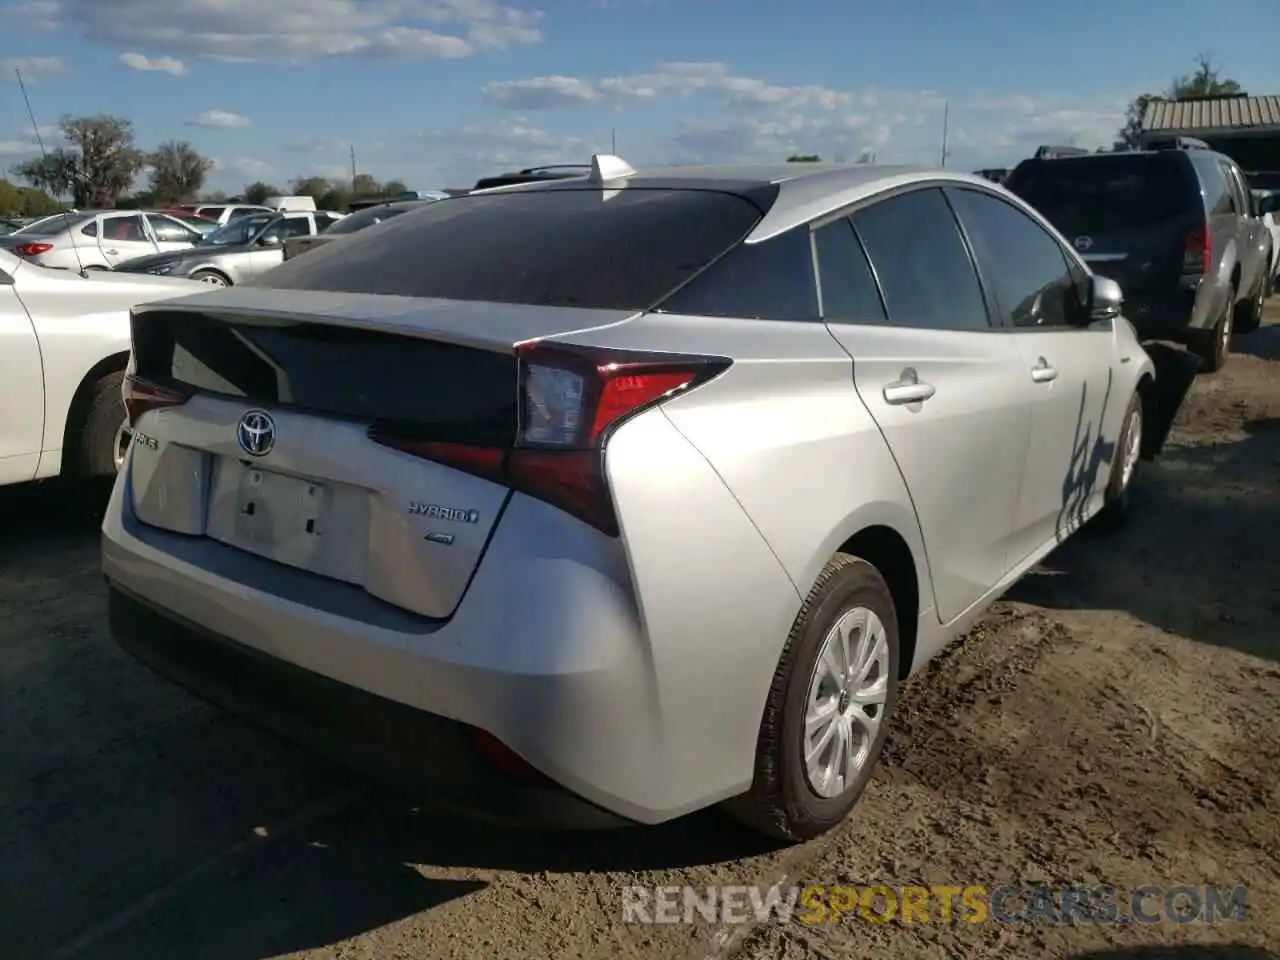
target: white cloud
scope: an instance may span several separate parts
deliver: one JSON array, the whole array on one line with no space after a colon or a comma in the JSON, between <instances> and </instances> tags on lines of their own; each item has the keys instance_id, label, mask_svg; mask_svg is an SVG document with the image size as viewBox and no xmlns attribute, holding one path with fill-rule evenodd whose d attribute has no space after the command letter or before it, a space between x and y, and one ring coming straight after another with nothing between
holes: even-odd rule
<instances>
[{"instance_id":1,"label":"white cloud","mask_svg":"<svg viewBox=\"0 0 1280 960\"><path fill-rule=\"evenodd\" d=\"M0 59L0 77L9 82L16 82L16 71L20 71L25 82L34 83L41 77L66 72L66 65L57 57L43 56Z\"/></svg>"},{"instance_id":2,"label":"white cloud","mask_svg":"<svg viewBox=\"0 0 1280 960\"><path fill-rule=\"evenodd\" d=\"M8 158L13 157L25 156L39 150L32 142L24 140L0 140L0 157L4 157Z\"/></svg>"},{"instance_id":3,"label":"white cloud","mask_svg":"<svg viewBox=\"0 0 1280 960\"><path fill-rule=\"evenodd\" d=\"M1121 98L1083 102L1060 99L1038 99L1023 95L977 98L962 104L953 129L953 144L957 147L984 157L996 155L1024 158L1042 144L1076 145L1089 149L1112 145L1123 122L1126 104Z\"/></svg>"},{"instance_id":4,"label":"white cloud","mask_svg":"<svg viewBox=\"0 0 1280 960\"><path fill-rule=\"evenodd\" d=\"M198 126L214 128L241 128L251 126L251 121L247 118L231 112L220 110L210 110L202 113L190 123Z\"/></svg>"},{"instance_id":5,"label":"white cloud","mask_svg":"<svg viewBox=\"0 0 1280 960\"><path fill-rule=\"evenodd\" d=\"M274 168L269 162L253 157L241 157L234 161L231 167L250 180L264 179L273 174Z\"/></svg>"},{"instance_id":6,"label":"white cloud","mask_svg":"<svg viewBox=\"0 0 1280 960\"><path fill-rule=\"evenodd\" d=\"M170 0L113 0L108 5L96 0L27 0L16 13L30 25L65 31L74 31L102 43L129 48L152 46L231 63L255 60L298 61L323 57L415 58L457 58L481 51L542 42L541 13L490 0L272 0L227 0L175 3Z\"/></svg>"},{"instance_id":7,"label":"white cloud","mask_svg":"<svg viewBox=\"0 0 1280 960\"><path fill-rule=\"evenodd\" d=\"M720 96L729 107L754 108L836 110L854 103L853 93L815 85L776 85L760 79L734 75L726 64L719 62L674 62L657 65L651 72L590 80L563 76L545 76L519 80L490 82L482 88L482 95L490 102L501 107L518 110L544 110L593 104L647 100L662 96L685 96L698 92L705 92Z\"/></svg>"},{"instance_id":8,"label":"white cloud","mask_svg":"<svg viewBox=\"0 0 1280 960\"><path fill-rule=\"evenodd\" d=\"M188 71L184 64L179 60L166 56L151 58L136 52L127 52L120 55L119 61L134 70L146 72L161 72L176 76L184 76Z\"/></svg>"}]
</instances>

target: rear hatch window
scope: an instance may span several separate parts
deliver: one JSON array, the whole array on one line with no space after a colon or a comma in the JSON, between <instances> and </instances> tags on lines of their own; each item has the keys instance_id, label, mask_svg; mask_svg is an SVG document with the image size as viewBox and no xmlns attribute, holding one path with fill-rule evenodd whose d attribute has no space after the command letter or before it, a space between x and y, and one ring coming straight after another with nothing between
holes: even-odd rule
<instances>
[{"instance_id":1,"label":"rear hatch window","mask_svg":"<svg viewBox=\"0 0 1280 960\"><path fill-rule=\"evenodd\" d=\"M1166 154L1101 155L1087 158L1050 161L1027 161L1016 168L1005 185L1037 209L1066 235L1146 227L1186 218L1198 201L1192 174L1184 158L1173 152Z\"/></svg>"},{"instance_id":2,"label":"rear hatch window","mask_svg":"<svg viewBox=\"0 0 1280 960\"><path fill-rule=\"evenodd\" d=\"M1067 238L1095 272L1118 281L1127 294L1150 294L1173 291L1183 275L1183 259L1190 232L1204 226L1205 214L1196 178L1184 156L1172 151L1165 153L1103 155L1054 161L1027 161L1017 167L1005 186L1035 207Z\"/></svg>"},{"instance_id":3,"label":"rear hatch window","mask_svg":"<svg viewBox=\"0 0 1280 960\"><path fill-rule=\"evenodd\" d=\"M378 230L344 243L330 245L277 267L251 282L253 286L581 308L643 310L653 306L741 240L762 216L762 208L744 197L716 191L628 187L616 190L572 187L469 196L426 205L420 210L380 225Z\"/></svg>"}]
</instances>

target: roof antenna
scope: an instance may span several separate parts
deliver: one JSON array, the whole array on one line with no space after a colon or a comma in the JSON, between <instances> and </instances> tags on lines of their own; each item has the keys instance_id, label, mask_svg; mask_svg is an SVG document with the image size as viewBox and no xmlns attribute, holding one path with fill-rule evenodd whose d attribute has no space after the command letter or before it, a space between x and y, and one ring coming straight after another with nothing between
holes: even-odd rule
<instances>
[{"instance_id":1,"label":"roof antenna","mask_svg":"<svg viewBox=\"0 0 1280 960\"><path fill-rule=\"evenodd\" d=\"M613 154L597 154L592 156L591 165L591 170L588 178L591 183L600 183L624 179L634 175L637 171L623 159Z\"/></svg>"},{"instance_id":2,"label":"roof antenna","mask_svg":"<svg viewBox=\"0 0 1280 960\"><path fill-rule=\"evenodd\" d=\"M48 164L49 156L44 145L39 126L35 116L20 68L15 67L15 72L21 93L33 128L33 132L43 160ZM87 278L87 272L82 261L70 222L69 212L64 210L62 214L64 225L68 230L68 234L76 260L80 275Z\"/></svg>"}]
</instances>

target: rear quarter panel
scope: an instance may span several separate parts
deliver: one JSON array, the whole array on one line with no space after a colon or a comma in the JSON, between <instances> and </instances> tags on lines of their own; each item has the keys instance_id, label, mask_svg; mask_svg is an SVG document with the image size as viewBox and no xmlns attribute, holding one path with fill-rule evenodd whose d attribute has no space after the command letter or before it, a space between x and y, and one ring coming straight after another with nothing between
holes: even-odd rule
<instances>
[{"instance_id":1,"label":"rear quarter panel","mask_svg":"<svg viewBox=\"0 0 1280 960\"><path fill-rule=\"evenodd\" d=\"M101 283L31 268L19 272L14 288L31 317L42 354L45 382L45 425L42 455L37 476L46 477L60 473L68 412L78 389L92 370L105 360L117 361L123 369L131 348L129 309L137 303L162 299L201 289L198 285L137 284Z\"/></svg>"},{"instance_id":2,"label":"rear quarter panel","mask_svg":"<svg viewBox=\"0 0 1280 960\"><path fill-rule=\"evenodd\" d=\"M676 428L700 451L751 519L802 596L806 595L829 558L847 539L868 526L885 524L897 532L912 550L922 597L932 596L919 528L902 477L853 386L853 362L822 324L648 315L630 323L573 337L580 342L628 348L731 356L734 365L719 379L664 404L662 409Z\"/></svg>"}]
</instances>

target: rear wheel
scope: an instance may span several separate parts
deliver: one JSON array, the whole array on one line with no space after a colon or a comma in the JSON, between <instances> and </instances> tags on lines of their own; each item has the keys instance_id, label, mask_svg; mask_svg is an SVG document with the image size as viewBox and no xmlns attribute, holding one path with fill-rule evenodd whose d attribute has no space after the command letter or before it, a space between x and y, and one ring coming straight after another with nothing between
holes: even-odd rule
<instances>
[{"instance_id":1,"label":"rear wheel","mask_svg":"<svg viewBox=\"0 0 1280 960\"><path fill-rule=\"evenodd\" d=\"M767 701L758 740L754 781L749 792L726 803L725 810L744 824L773 838L801 842L832 829L848 815L868 782L887 735L887 718L897 696L899 660L897 616L892 594L877 569L862 559L839 553L826 566L798 614L782 654Z\"/></svg>"},{"instance_id":2,"label":"rear wheel","mask_svg":"<svg viewBox=\"0 0 1280 960\"><path fill-rule=\"evenodd\" d=\"M1254 296L1239 310L1235 319L1235 331L1239 333L1248 333L1257 329L1260 324L1265 301L1269 293L1269 278L1265 276L1259 280L1257 291ZM1266 263L1270 264L1270 257L1268 253ZM1269 268L1265 272L1269 272Z\"/></svg>"},{"instance_id":3,"label":"rear wheel","mask_svg":"<svg viewBox=\"0 0 1280 960\"><path fill-rule=\"evenodd\" d=\"M214 286L223 287L230 286L231 284L229 279L216 271L208 270L197 270L190 275L190 279L194 280Z\"/></svg>"},{"instance_id":4,"label":"rear wheel","mask_svg":"<svg viewBox=\"0 0 1280 960\"><path fill-rule=\"evenodd\" d=\"M1232 288L1222 316L1214 327L1206 331L1199 331L1197 336L1191 341L1192 350L1203 360L1202 372L1216 372L1221 369L1229 355L1231 337L1235 330L1234 325L1236 293Z\"/></svg>"},{"instance_id":5,"label":"rear wheel","mask_svg":"<svg viewBox=\"0 0 1280 960\"><path fill-rule=\"evenodd\" d=\"M127 429L126 416L121 394L123 371L117 371L103 376L90 387L88 403L74 449L76 458L75 472L85 476L111 476L117 472L127 451L130 435Z\"/></svg>"}]
</instances>

